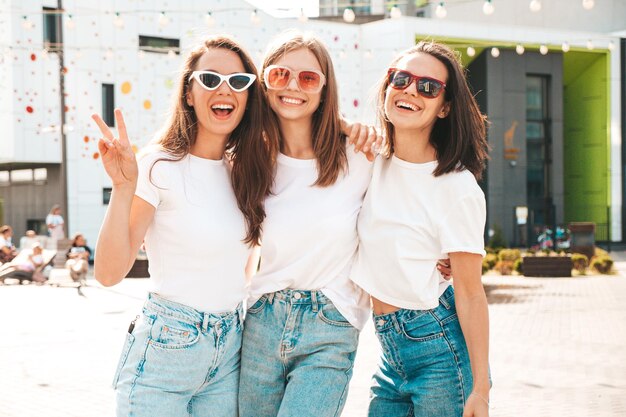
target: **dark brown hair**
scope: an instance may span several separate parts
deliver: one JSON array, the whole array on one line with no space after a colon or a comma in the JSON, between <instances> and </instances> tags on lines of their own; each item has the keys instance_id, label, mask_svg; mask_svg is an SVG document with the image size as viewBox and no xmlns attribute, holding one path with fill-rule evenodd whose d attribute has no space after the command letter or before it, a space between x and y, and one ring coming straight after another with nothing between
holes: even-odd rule
<instances>
[{"instance_id":1,"label":"dark brown hair","mask_svg":"<svg viewBox=\"0 0 626 417\"><path fill-rule=\"evenodd\" d=\"M317 162L318 177L314 185L327 186L334 184L338 177L340 172L345 170L347 166L346 145L346 138L341 132L338 93L337 83L331 58L327 49L322 42L311 34L301 32L293 30L289 30L279 35L269 47L264 60L261 72L261 78L265 69L287 53L304 48L312 52L319 64L326 79L326 83L322 91L321 102L313 116L312 137L312 143ZM280 129L274 129L278 132L280 144L283 140ZM267 119L274 123L278 123L277 117ZM264 87L264 79L261 80Z\"/></svg>"},{"instance_id":2,"label":"dark brown hair","mask_svg":"<svg viewBox=\"0 0 626 417\"><path fill-rule=\"evenodd\" d=\"M486 138L486 117L482 114L465 78L465 72L454 51L445 45L434 42L421 41L415 46L403 52L393 60L390 67L394 67L405 56L417 53L429 54L444 64L448 73L444 98L450 107L447 117L437 119L430 135L430 143L435 147L438 164L433 174L439 176L453 171L468 170L479 180L482 176L488 154L488 144ZM378 116L382 129L388 140L388 155L394 152L394 127L385 114L384 103L389 81L386 75L381 82L378 92Z\"/></svg>"},{"instance_id":3,"label":"dark brown hair","mask_svg":"<svg viewBox=\"0 0 626 417\"><path fill-rule=\"evenodd\" d=\"M246 219L247 230L244 242L250 244L259 244L262 231L262 223L265 218L264 200L271 190L275 155L278 151L278 145L270 139L279 137L275 126L267 122L266 111L269 105L258 78L248 89L248 98L245 112L241 121L229 136L226 146L226 157L232 161L231 179L238 206ZM189 79L201 56L210 49L225 49L235 52L240 58L247 73L257 74L257 69L248 53L235 41L229 37L221 35L204 40L203 44L189 53L184 63L179 79L178 88L170 118L156 143L174 158L168 160L178 161L186 156L196 141L198 131L197 120L193 107L188 105L186 97L190 87Z\"/></svg>"}]
</instances>

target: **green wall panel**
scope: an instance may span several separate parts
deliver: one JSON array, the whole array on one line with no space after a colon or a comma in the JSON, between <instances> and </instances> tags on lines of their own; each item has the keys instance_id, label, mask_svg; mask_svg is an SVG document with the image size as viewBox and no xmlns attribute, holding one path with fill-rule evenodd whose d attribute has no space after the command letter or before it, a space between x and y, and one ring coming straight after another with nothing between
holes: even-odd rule
<instances>
[{"instance_id":1,"label":"green wall panel","mask_svg":"<svg viewBox=\"0 0 626 417\"><path fill-rule=\"evenodd\" d=\"M565 221L592 221L599 225L606 225L608 221L608 212L607 208L610 204L610 163L609 154L610 136L607 128L608 122L609 93L608 78L608 54L578 52L564 53L564 157Z\"/></svg>"}]
</instances>

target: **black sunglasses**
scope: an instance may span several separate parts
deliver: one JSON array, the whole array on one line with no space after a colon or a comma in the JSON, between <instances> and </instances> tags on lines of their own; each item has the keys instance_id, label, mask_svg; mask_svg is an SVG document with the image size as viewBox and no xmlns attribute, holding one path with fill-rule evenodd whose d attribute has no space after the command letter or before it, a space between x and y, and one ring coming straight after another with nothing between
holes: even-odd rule
<instances>
[{"instance_id":1,"label":"black sunglasses","mask_svg":"<svg viewBox=\"0 0 626 417\"><path fill-rule=\"evenodd\" d=\"M417 76L407 71L394 68L390 68L388 71L388 80L391 87L395 89L402 90L408 88L415 80L417 87L417 91L420 96L431 99L437 98L445 88L446 84L441 81L431 77Z\"/></svg>"},{"instance_id":2,"label":"black sunglasses","mask_svg":"<svg viewBox=\"0 0 626 417\"><path fill-rule=\"evenodd\" d=\"M249 88L256 79L256 75L247 73L235 73L227 75L223 75L212 71L194 71L189 78L189 80L195 79L201 86L210 91L216 90L225 80L231 89L236 92L241 92Z\"/></svg>"}]
</instances>

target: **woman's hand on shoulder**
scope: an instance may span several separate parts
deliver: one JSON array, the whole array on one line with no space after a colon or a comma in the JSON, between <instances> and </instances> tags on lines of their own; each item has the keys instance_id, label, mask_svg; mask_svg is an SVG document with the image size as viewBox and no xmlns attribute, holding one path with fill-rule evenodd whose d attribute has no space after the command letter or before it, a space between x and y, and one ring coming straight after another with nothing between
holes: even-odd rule
<instances>
[{"instance_id":1,"label":"woman's hand on shoulder","mask_svg":"<svg viewBox=\"0 0 626 417\"><path fill-rule=\"evenodd\" d=\"M361 151L365 154L368 160L373 161L383 145L384 139L374 126L362 124L357 122L353 123L342 117L341 122L342 133L346 135L350 144L354 145L354 151L357 152Z\"/></svg>"},{"instance_id":2,"label":"woman's hand on shoulder","mask_svg":"<svg viewBox=\"0 0 626 417\"><path fill-rule=\"evenodd\" d=\"M119 138L115 138L111 130L99 115L93 113L92 118L98 126L103 136L98 142L98 146L104 168L111 179L114 187L135 187L138 175L138 168L136 158L129 140L125 123L121 110L115 109L115 117L118 128Z\"/></svg>"}]
</instances>

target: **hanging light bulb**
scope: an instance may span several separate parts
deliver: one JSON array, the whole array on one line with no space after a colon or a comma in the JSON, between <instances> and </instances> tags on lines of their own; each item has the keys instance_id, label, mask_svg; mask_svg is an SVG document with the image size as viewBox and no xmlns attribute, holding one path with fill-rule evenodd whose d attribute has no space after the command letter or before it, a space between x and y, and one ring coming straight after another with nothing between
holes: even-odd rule
<instances>
[{"instance_id":1,"label":"hanging light bulb","mask_svg":"<svg viewBox=\"0 0 626 417\"><path fill-rule=\"evenodd\" d=\"M492 0L485 0L482 10L485 15L491 15L495 12L495 8L492 2Z\"/></svg>"},{"instance_id":2,"label":"hanging light bulb","mask_svg":"<svg viewBox=\"0 0 626 417\"><path fill-rule=\"evenodd\" d=\"M543 44L541 44L539 50L542 55L547 55L548 51L548 49L547 45Z\"/></svg>"},{"instance_id":3,"label":"hanging light bulb","mask_svg":"<svg viewBox=\"0 0 626 417\"><path fill-rule=\"evenodd\" d=\"M306 14L305 13L303 8L301 8L300 14L298 17L298 21L302 23L306 23L308 20L308 18Z\"/></svg>"},{"instance_id":4,"label":"hanging light bulb","mask_svg":"<svg viewBox=\"0 0 626 417\"><path fill-rule=\"evenodd\" d=\"M613 40L610 40L608 44L608 48L611 52L612 51L615 49L615 44Z\"/></svg>"},{"instance_id":5,"label":"hanging light bulb","mask_svg":"<svg viewBox=\"0 0 626 417\"><path fill-rule=\"evenodd\" d=\"M28 30L32 29L34 26L33 22L29 20L27 16L25 15L23 16L22 27L23 29Z\"/></svg>"},{"instance_id":6,"label":"hanging light bulb","mask_svg":"<svg viewBox=\"0 0 626 417\"><path fill-rule=\"evenodd\" d=\"M474 57L476 53L475 48L474 48L471 46L469 46L466 51L468 56L473 57Z\"/></svg>"},{"instance_id":7,"label":"hanging light bulb","mask_svg":"<svg viewBox=\"0 0 626 417\"><path fill-rule=\"evenodd\" d=\"M436 17L442 19L446 17L447 15L447 10L443 1L441 1L437 6L435 12Z\"/></svg>"},{"instance_id":8,"label":"hanging light bulb","mask_svg":"<svg viewBox=\"0 0 626 417\"><path fill-rule=\"evenodd\" d=\"M496 47L492 47L491 49L491 53L492 57L496 58L500 56L500 50Z\"/></svg>"},{"instance_id":9,"label":"hanging light bulb","mask_svg":"<svg viewBox=\"0 0 626 417\"><path fill-rule=\"evenodd\" d=\"M211 27L213 27L215 24L215 20L213 17L211 12L210 11L206 13L205 18L205 22L206 26Z\"/></svg>"},{"instance_id":10,"label":"hanging light bulb","mask_svg":"<svg viewBox=\"0 0 626 417\"><path fill-rule=\"evenodd\" d=\"M343 13L343 20L347 23L353 23L356 17L354 11L350 8L346 8Z\"/></svg>"},{"instance_id":11,"label":"hanging light bulb","mask_svg":"<svg viewBox=\"0 0 626 417\"><path fill-rule=\"evenodd\" d=\"M522 55L525 51L525 47L521 44L518 44L516 47L516 52L518 55Z\"/></svg>"},{"instance_id":12,"label":"hanging light bulb","mask_svg":"<svg viewBox=\"0 0 626 417\"><path fill-rule=\"evenodd\" d=\"M261 20L256 9L255 8L251 14L250 19L251 23L255 25L259 25L261 22Z\"/></svg>"},{"instance_id":13,"label":"hanging light bulb","mask_svg":"<svg viewBox=\"0 0 626 417\"><path fill-rule=\"evenodd\" d=\"M583 0L582 3L582 5L585 10L590 10L593 8L595 4L595 0Z\"/></svg>"},{"instance_id":14,"label":"hanging light bulb","mask_svg":"<svg viewBox=\"0 0 626 417\"><path fill-rule=\"evenodd\" d=\"M365 52L364 57L367 59L371 59L373 56L372 50L370 49Z\"/></svg>"},{"instance_id":15,"label":"hanging light bulb","mask_svg":"<svg viewBox=\"0 0 626 417\"><path fill-rule=\"evenodd\" d=\"M145 58L145 51L141 50L139 50L138 53L138 57L140 60Z\"/></svg>"},{"instance_id":16,"label":"hanging light bulb","mask_svg":"<svg viewBox=\"0 0 626 417\"><path fill-rule=\"evenodd\" d=\"M402 15L402 13L400 9L397 5L395 5L391 8L390 13L390 17L394 19L400 18Z\"/></svg>"},{"instance_id":17,"label":"hanging light bulb","mask_svg":"<svg viewBox=\"0 0 626 417\"><path fill-rule=\"evenodd\" d=\"M567 52L570 50L570 46L568 42L566 41L564 42L563 42L561 47L562 51L566 53Z\"/></svg>"},{"instance_id":18,"label":"hanging light bulb","mask_svg":"<svg viewBox=\"0 0 626 417\"><path fill-rule=\"evenodd\" d=\"M82 58L82 51L81 53L80 49L77 49L74 56L76 58L74 59L78 59Z\"/></svg>"},{"instance_id":19,"label":"hanging light bulb","mask_svg":"<svg viewBox=\"0 0 626 417\"><path fill-rule=\"evenodd\" d=\"M168 53L168 58L172 60L176 58L176 52L173 50L169 50Z\"/></svg>"},{"instance_id":20,"label":"hanging light bulb","mask_svg":"<svg viewBox=\"0 0 626 417\"><path fill-rule=\"evenodd\" d=\"M68 14L67 17L67 21L66 19L65 25L68 30L71 30L75 28L75 22L73 19L71 14Z\"/></svg>"},{"instance_id":21,"label":"hanging light bulb","mask_svg":"<svg viewBox=\"0 0 626 417\"><path fill-rule=\"evenodd\" d=\"M531 11L535 13L540 11L542 7L541 1L539 0L532 0L530 3L529 7Z\"/></svg>"},{"instance_id":22,"label":"hanging light bulb","mask_svg":"<svg viewBox=\"0 0 626 417\"><path fill-rule=\"evenodd\" d=\"M162 27L164 27L168 25L169 24L169 20L164 11L162 11L159 16L158 21L159 25Z\"/></svg>"},{"instance_id":23,"label":"hanging light bulb","mask_svg":"<svg viewBox=\"0 0 626 417\"><path fill-rule=\"evenodd\" d=\"M342 59L346 58L347 55L346 54L345 50L342 49L339 53L339 58Z\"/></svg>"},{"instance_id":24,"label":"hanging light bulb","mask_svg":"<svg viewBox=\"0 0 626 417\"><path fill-rule=\"evenodd\" d=\"M105 53L105 57L108 59L110 59L114 57L114 53L112 49L113 48L108 48L106 52Z\"/></svg>"},{"instance_id":25,"label":"hanging light bulb","mask_svg":"<svg viewBox=\"0 0 626 417\"><path fill-rule=\"evenodd\" d=\"M594 49L594 45L592 41L593 40L588 40L586 46L588 50L592 50Z\"/></svg>"},{"instance_id":26,"label":"hanging light bulb","mask_svg":"<svg viewBox=\"0 0 626 417\"><path fill-rule=\"evenodd\" d=\"M115 15L113 22L113 25L118 28L123 28L124 26L124 21L119 12L116 12Z\"/></svg>"}]
</instances>

